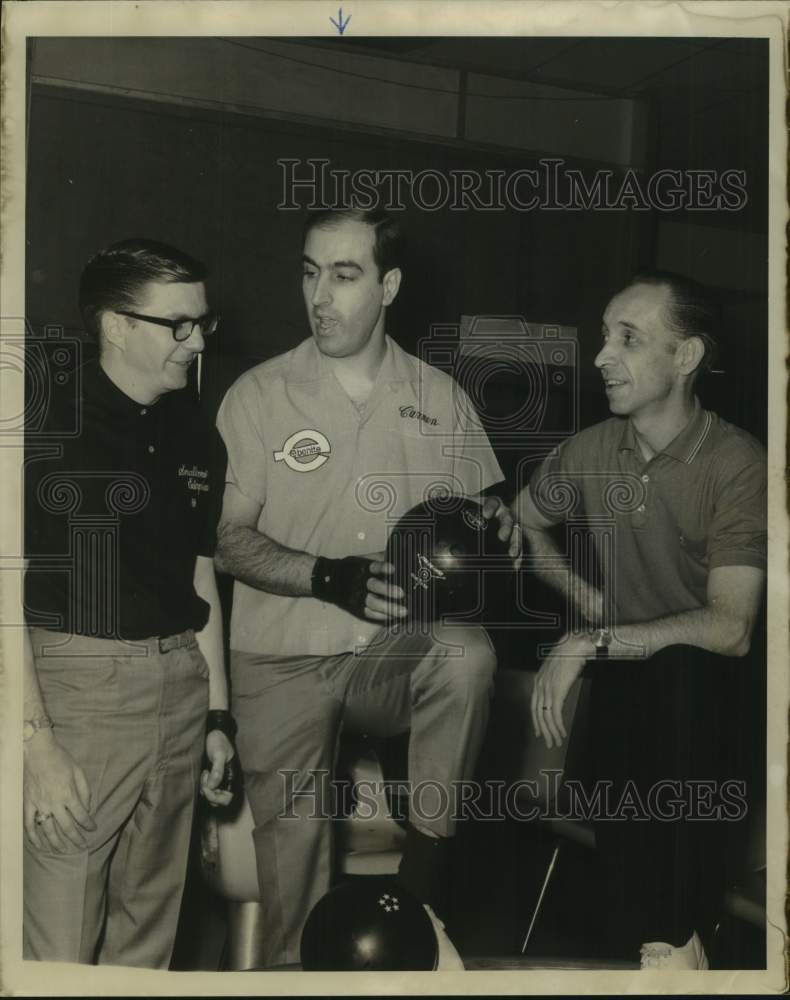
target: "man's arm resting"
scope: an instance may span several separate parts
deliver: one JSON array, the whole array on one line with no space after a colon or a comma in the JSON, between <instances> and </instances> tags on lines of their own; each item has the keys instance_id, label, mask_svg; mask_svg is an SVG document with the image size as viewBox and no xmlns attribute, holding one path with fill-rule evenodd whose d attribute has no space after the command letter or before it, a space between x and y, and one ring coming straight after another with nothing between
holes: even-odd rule
<instances>
[{"instance_id":1,"label":"man's arm resting","mask_svg":"<svg viewBox=\"0 0 790 1000\"><path fill-rule=\"evenodd\" d=\"M765 571L749 566L725 566L712 569L709 574L706 605L702 608L681 612L638 624L616 626L608 652L610 658L648 658L668 646L679 645L695 646L725 656L744 656L749 651L752 633L761 602L765 578ZM542 736L548 746L561 745L566 735L562 712L570 688L588 661L596 657L594 638L587 634L575 634L567 637L547 656L536 675L531 700L532 721L536 736Z\"/></svg>"},{"instance_id":2,"label":"man's arm resting","mask_svg":"<svg viewBox=\"0 0 790 1000\"><path fill-rule=\"evenodd\" d=\"M538 578L571 601L585 619L593 624L599 623L603 616L603 595L598 589L578 574L562 555L548 531L556 525L538 510L532 498L527 484L513 500L512 508L525 535L529 551L528 567Z\"/></svg>"},{"instance_id":3,"label":"man's arm resting","mask_svg":"<svg viewBox=\"0 0 790 1000\"><path fill-rule=\"evenodd\" d=\"M674 614L642 623L617 627L609 655L625 655L636 646L644 647L646 656L651 656L668 646L681 644L696 646L721 655L741 657L748 653L754 626L760 606L765 582L765 571L751 566L721 566L711 570L708 577L707 600L705 607Z\"/></svg>"}]
</instances>

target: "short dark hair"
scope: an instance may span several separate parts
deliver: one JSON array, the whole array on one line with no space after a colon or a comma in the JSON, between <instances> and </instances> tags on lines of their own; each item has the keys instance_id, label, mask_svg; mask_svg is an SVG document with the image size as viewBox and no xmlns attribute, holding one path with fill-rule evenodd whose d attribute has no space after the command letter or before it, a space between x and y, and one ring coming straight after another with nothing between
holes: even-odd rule
<instances>
[{"instance_id":1,"label":"short dark hair","mask_svg":"<svg viewBox=\"0 0 790 1000\"><path fill-rule=\"evenodd\" d=\"M698 336L704 347L704 354L698 370L709 371L713 367L719 352L719 339L722 320L720 308L709 289L697 281L676 272L654 269L639 272L632 278L627 287L640 284L667 288L670 294L670 303L666 312L667 326L682 339Z\"/></svg>"},{"instance_id":2,"label":"short dark hair","mask_svg":"<svg viewBox=\"0 0 790 1000\"><path fill-rule=\"evenodd\" d=\"M195 283L205 281L207 272L204 264L170 245L151 240L135 238L118 242L102 250L91 258L82 272L79 288L79 306L86 332L98 341L100 333L100 317L102 312L109 310L128 309L134 305L142 287L149 282L176 282Z\"/></svg>"},{"instance_id":3,"label":"short dark hair","mask_svg":"<svg viewBox=\"0 0 790 1000\"><path fill-rule=\"evenodd\" d=\"M346 221L356 221L371 226L374 230L374 237L373 257L378 269L380 282L388 271L402 266L403 252L403 239L401 229L397 221L389 214L378 208L366 210L351 207L334 209L324 209L311 213L306 220L303 233L303 244L313 229L320 228L330 228Z\"/></svg>"}]
</instances>

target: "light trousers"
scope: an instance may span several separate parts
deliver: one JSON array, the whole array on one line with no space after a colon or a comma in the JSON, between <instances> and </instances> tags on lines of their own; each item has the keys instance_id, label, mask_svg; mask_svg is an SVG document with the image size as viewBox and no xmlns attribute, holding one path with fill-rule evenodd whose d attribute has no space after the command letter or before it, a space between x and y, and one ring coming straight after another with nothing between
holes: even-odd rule
<instances>
[{"instance_id":1,"label":"light trousers","mask_svg":"<svg viewBox=\"0 0 790 1000\"><path fill-rule=\"evenodd\" d=\"M85 833L87 848L60 854L35 848L24 838L24 957L31 959L168 968L175 937L186 870L192 818L200 770L208 696L208 667L193 634L186 633L188 644L161 654L156 638L127 643L31 629L33 651L45 708L54 723L54 737L85 772L91 795L91 814L97 830Z\"/></svg>"},{"instance_id":2,"label":"light trousers","mask_svg":"<svg viewBox=\"0 0 790 1000\"><path fill-rule=\"evenodd\" d=\"M488 719L496 657L484 629L435 625L431 635L414 634L402 627L380 632L362 656L351 652L329 657L269 657L231 651L233 709L239 728L237 743L255 826L254 837L264 928L265 965L270 966L298 963L301 931L310 910L331 887L332 833L332 802L328 787L336 759L341 727L373 736L387 736L410 729L408 762L412 796L409 821L444 838L454 833L454 820L439 790L472 777ZM415 790L423 790L421 815L415 815Z\"/></svg>"}]
</instances>

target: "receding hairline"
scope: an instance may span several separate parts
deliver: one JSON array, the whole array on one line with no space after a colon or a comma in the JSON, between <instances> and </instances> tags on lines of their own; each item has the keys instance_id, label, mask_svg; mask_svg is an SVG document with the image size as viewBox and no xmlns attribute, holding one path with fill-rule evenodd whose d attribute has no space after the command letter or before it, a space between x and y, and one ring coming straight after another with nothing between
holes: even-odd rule
<instances>
[{"instance_id":1,"label":"receding hairline","mask_svg":"<svg viewBox=\"0 0 790 1000\"><path fill-rule=\"evenodd\" d=\"M339 216L341 217L330 217L317 221L313 224L306 227L304 239L305 244L311 233L317 230L332 230L342 228L344 225L361 226L372 234L372 245L375 247L376 239L377 224L361 219Z\"/></svg>"},{"instance_id":2,"label":"receding hairline","mask_svg":"<svg viewBox=\"0 0 790 1000\"><path fill-rule=\"evenodd\" d=\"M376 258L376 225L360 219L342 218L337 219L333 218L327 223L319 222L305 232L302 254L302 262L318 267L318 262L307 253L307 243L313 231L322 230L331 231L341 228L343 224L362 225L370 234L370 242L366 249L361 243L361 249L366 250L374 267L379 275L379 280L383 279L384 275L394 268L385 269L381 268ZM337 260L330 261L327 266L333 268L356 268L363 274L365 270L364 261L351 258L347 253L341 253Z\"/></svg>"}]
</instances>

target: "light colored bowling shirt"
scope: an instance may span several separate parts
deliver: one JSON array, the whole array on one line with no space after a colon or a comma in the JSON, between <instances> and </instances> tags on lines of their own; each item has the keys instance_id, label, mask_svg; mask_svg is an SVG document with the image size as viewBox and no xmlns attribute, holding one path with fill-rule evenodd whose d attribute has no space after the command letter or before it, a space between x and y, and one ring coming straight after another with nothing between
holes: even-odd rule
<instances>
[{"instance_id":1,"label":"light colored bowling shirt","mask_svg":"<svg viewBox=\"0 0 790 1000\"><path fill-rule=\"evenodd\" d=\"M228 450L227 480L261 507L257 530L283 545L318 556L366 555L384 550L390 531L401 515L439 488L473 497L504 477L469 398L450 376L406 353L387 336L386 353L371 394L361 410L352 402L310 337L292 350L245 372L229 390L218 413L218 426ZM308 597L292 598L266 593L235 581L230 646L239 651L277 655L333 655L366 644L381 626L374 622L365 622L334 606Z\"/></svg>"}]
</instances>

